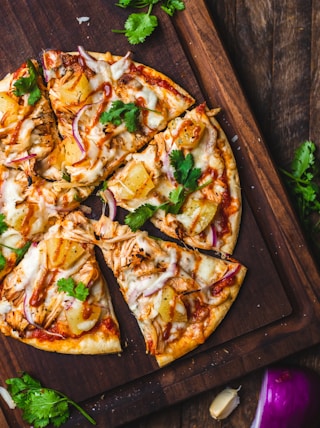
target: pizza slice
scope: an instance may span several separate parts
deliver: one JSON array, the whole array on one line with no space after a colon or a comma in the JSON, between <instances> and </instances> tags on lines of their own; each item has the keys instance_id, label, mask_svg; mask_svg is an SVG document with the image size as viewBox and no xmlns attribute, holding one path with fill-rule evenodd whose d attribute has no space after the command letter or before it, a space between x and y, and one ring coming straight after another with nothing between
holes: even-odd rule
<instances>
[{"instance_id":1,"label":"pizza slice","mask_svg":"<svg viewBox=\"0 0 320 428\"><path fill-rule=\"evenodd\" d=\"M84 186L72 184L65 180L61 180L56 182L50 182L36 175L32 177L26 174L24 170L10 168L0 165L0 214L2 215L6 225L14 229L26 240L34 240L39 239L56 220L62 214L64 214L80 207L81 203L94 191L94 186Z\"/></svg>"},{"instance_id":2,"label":"pizza slice","mask_svg":"<svg viewBox=\"0 0 320 428\"><path fill-rule=\"evenodd\" d=\"M72 182L87 184L97 184L114 171L124 160L127 154L138 151L158 132L166 127L168 121L182 113L194 103L194 99L183 89L161 73L151 68L133 61L130 54L120 58L108 53L87 52L80 46L77 52L68 53L55 50L46 50L43 54L43 66L51 103L54 113L57 118L59 130L62 140L46 160L41 171L42 176L49 179L59 180L63 174L67 174Z\"/></svg>"},{"instance_id":3,"label":"pizza slice","mask_svg":"<svg viewBox=\"0 0 320 428\"><path fill-rule=\"evenodd\" d=\"M236 244L240 225L241 213L241 195L239 179L236 163L230 146L224 133L214 117L214 111L208 111L203 104L187 112L184 117L179 117L170 122L166 130L156 135L143 151L129 155L125 166L117 171L107 182L107 186L114 196L117 204L131 212L126 218L126 223L134 230L141 228L146 220L150 218L152 223L166 234L197 248L218 250L231 254Z\"/></svg>"},{"instance_id":4,"label":"pizza slice","mask_svg":"<svg viewBox=\"0 0 320 428\"><path fill-rule=\"evenodd\" d=\"M79 235L88 235L91 225L81 212L73 212L50 228L41 241L32 243L21 261L4 279L0 285L0 332L42 350L70 354L91 354L114 353L120 351L119 328L115 315L107 285L96 260L93 244L84 240L73 241L69 233L77 230Z\"/></svg>"},{"instance_id":5,"label":"pizza slice","mask_svg":"<svg viewBox=\"0 0 320 428\"><path fill-rule=\"evenodd\" d=\"M217 258L180 246L175 243L163 241L157 238L152 238L144 231L133 232L128 226L113 222L110 218L103 216L93 225L98 238L97 245L101 248L105 260L117 279L122 293L130 309L136 318L145 340L147 352L155 356L159 366L164 366L189 352L205 341L223 320L237 296L246 273L246 268L237 261Z\"/></svg>"},{"instance_id":6,"label":"pizza slice","mask_svg":"<svg viewBox=\"0 0 320 428\"><path fill-rule=\"evenodd\" d=\"M39 64L34 60L29 60L13 73L6 75L0 82L0 160L1 164L13 168L19 168L25 170L28 175L33 175L35 172L36 163L47 156L54 148L59 138L53 113L48 98L48 94L39 69Z\"/></svg>"}]
</instances>

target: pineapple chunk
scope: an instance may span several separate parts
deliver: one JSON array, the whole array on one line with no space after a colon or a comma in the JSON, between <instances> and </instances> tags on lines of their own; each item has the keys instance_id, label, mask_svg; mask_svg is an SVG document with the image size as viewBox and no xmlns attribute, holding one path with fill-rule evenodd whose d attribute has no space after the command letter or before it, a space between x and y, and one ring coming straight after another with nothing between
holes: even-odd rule
<instances>
[{"instance_id":1,"label":"pineapple chunk","mask_svg":"<svg viewBox=\"0 0 320 428\"><path fill-rule=\"evenodd\" d=\"M63 140L63 144L65 153L65 160L67 165L72 165L81 160L83 156L79 146L75 140L75 139L71 137L68 137Z\"/></svg>"},{"instance_id":2,"label":"pineapple chunk","mask_svg":"<svg viewBox=\"0 0 320 428\"><path fill-rule=\"evenodd\" d=\"M128 163L122 171L121 178L116 178L113 182L112 180L108 183L108 187L112 190L116 197L116 199L129 200L136 198L145 198L150 191L154 188L153 182L143 163L144 162L131 162L133 163Z\"/></svg>"},{"instance_id":3,"label":"pineapple chunk","mask_svg":"<svg viewBox=\"0 0 320 428\"><path fill-rule=\"evenodd\" d=\"M61 238L52 237L46 241L48 260L50 267L55 268L59 267L63 269L67 269L74 265L77 260L85 253L85 249L81 245L81 244L76 242Z\"/></svg>"},{"instance_id":4,"label":"pineapple chunk","mask_svg":"<svg viewBox=\"0 0 320 428\"><path fill-rule=\"evenodd\" d=\"M216 214L218 208L218 204L213 201L202 199L195 199L189 198L182 208L182 213L177 216L178 221L183 224L184 227L190 236L193 236L202 232L208 226L211 224Z\"/></svg>"},{"instance_id":5,"label":"pineapple chunk","mask_svg":"<svg viewBox=\"0 0 320 428\"><path fill-rule=\"evenodd\" d=\"M89 331L95 326L99 319L101 313L101 309L99 306L93 305L88 306L82 302L75 300L72 305L65 310L65 313L69 328L72 334L78 335L85 331ZM89 312L90 313L89 317L84 317L84 314Z\"/></svg>"},{"instance_id":6,"label":"pineapple chunk","mask_svg":"<svg viewBox=\"0 0 320 428\"><path fill-rule=\"evenodd\" d=\"M17 120L17 117L19 109L19 105L17 101L13 98L9 96L6 92L0 92L0 118L5 127Z\"/></svg>"},{"instance_id":7,"label":"pineapple chunk","mask_svg":"<svg viewBox=\"0 0 320 428\"><path fill-rule=\"evenodd\" d=\"M200 122L196 123L189 119L185 119L179 129L178 134L176 138L176 142L179 148L185 148L192 149L196 147L199 143L201 139L206 128L204 124Z\"/></svg>"},{"instance_id":8,"label":"pineapple chunk","mask_svg":"<svg viewBox=\"0 0 320 428\"><path fill-rule=\"evenodd\" d=\"M173 288L168 285L164 285L162 292L162 297L161 302L159 308L159 313L164 322L187 322L187 314L186 309L183 303L179 298L179 297Z\"/></svg>"},{"instance_id":9,"label":"pineapple chunk","mask_svg":"<svg viewBox=\"0 0 320 428\"><path fill-rule=\"evenodd\" d=\"M75 73L72 79L66 81L66 83L62 85L59 89L61 102L67 104L79 104L86 100L90 94L91 90L90 87L89 82L85 74L79 73Z\"/></svg>"}]
</instances>

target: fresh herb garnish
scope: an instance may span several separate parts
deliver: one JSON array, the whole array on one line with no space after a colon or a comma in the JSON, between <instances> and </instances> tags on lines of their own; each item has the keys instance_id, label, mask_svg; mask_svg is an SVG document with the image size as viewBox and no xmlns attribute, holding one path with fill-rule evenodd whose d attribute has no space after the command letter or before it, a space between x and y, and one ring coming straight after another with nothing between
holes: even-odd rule
<instances>
[{"instance_id":1,"label":"fresh herb garnish","mask_svg":"<svg viewBox=\"0 0 320 428\"><path fill-rule=\"evenodd\" d=\"M70 182L71 182L71 177L69 173L65 171L62 172L62 177L65 181Z\"/></svg>"},{"instance_id":2,"label":"fresh herb garnish","mask_svg":"<svg viewBox=\"0 0 320 428\"><path fill-rule=\"evenodd\" d=\"M51 424L56 427L60 426L68 420L69 416L69 405L74 406L91 424L96 425L95 420L83 409L79 405L62 393L56 390L48 388L42 386L40 382L26 373L22 373L21 377L12 378L5 380L8 386L8 390L13 400L16 404L23 412L22 416L24 420L35 428L43 428Z\"/></svg>"},{"instance_id":3,"label":"fresh herb garnish","mask_svg":"<svg viewBox=\"0 0 320 428\"><path fill-rule=\"evenodd\" d=\"M0 235L5 232L8 228L8 226L5 221L5 216L4 214L0 214Z\"/></svg>"},{"instance_id":4,"label":"fresh herb garnish","mask_svg":"<svg viewBox=\"0 0 320 428\"><path fill-rule=\"evenodd\" d=\"M127 19L124 26L124 30L111 30L116 33L123 33L131 44L135 45L145 41L146 37L150 36L158 25L158 20L157 16L151 14L154 5L161 2L161 9L171 17L177 11L181 11L185 9L184 1L180 0L120 0L116 5L123 8L131 7L139 9L142 8L148 8L147 12L133 13L130 14Z\"/></svg>"},{"instance_id":5,"label":"fresh herb garnish","mask_svg":"<svg viewBox=\"0 0 320 428\"><path fill-rule=\"evenodd\" d=\"M1 253L0 258L0 271L1 271L5 268L6 264L6 259Z\"/></svg>"},{"instance_id":6,"label":"fresh herb garnish","mask_svg":"<svg viewBox=\"0 0 320 428\"><path fill-rule=\"evenodd\" d=\"M21 248L14 248L10 246L8 246L2 243L0 243L0 246L8 249L15 253L17 256L16 264L20 262L27 251L31 245L31 242L29 241Z\"/></svg>"},{"instance_id":7,"label":"fresh herb garnish","mask_svg":"<svg viewBox=\"0 0 320 428\"><path fill-rule=\"evenodd\" d=\"M27 64L28 68L29 76L20 78L13 84L16 88L13 93L19 97L25 94L29 94L28 101L28 105L34 105L41 97L41 92L38 86L37 81L37 77L38 73L32 61L27 59Z\"/></svg>"},{"instance_id":8,"label":"fresh herb garnish","mask_svg":"<svg viewBox=\"0 0 320 428\"><path fill-rule=\"evenodd\" d=\"M27 251L31 244L31 242L27 242L22 248L14 248L6 245L2 243L0 243L0 247L4 247L10 250L16 254L17 256L16 265L22 259L24 255ZM0 235L4 233L8 228L8 226L5 221L5 217L4 214L0 214ZM0 258L0 271L4 269L6 265L6 260L5 258L1 253Z\"/></svg>"},{"instance_id":9,"label":"fresh herb garnish","mask_svg":"<svg viewBox=\"0 0 320 428\"><path fill-rule=\"evenodd\" d=\"M140 112L140 108L132 102L128 103L124 103L124 102L120 100L112 101L111 108L107 111L102 113L100 117L100 121L102 124L111 123L117 126L121 125L124 122L129 132L133 132L137 130L138 126L138 120Z\"/></svg>"},{"instance_id":10,"label":"fresh herb garnish","mask_svg":"<svg viewBox=\"0 0 320 428\"><path fill-rule=\"evenodd\" d=\"M81 301L85 301L89 293L89 290L83 282L78 282L80 283L76 284L73 278L69 277L70 278L60 278L57 282L58 290L66 292L69 296L74 297Z\"/></svg>"},{"instance_id":11,"label":"fresh herb garnish","mask_svg":"<svg viewBox=\"0 0 320 428\"><path fill-rule=\"evenodd\" d=\"M320 231L320 219L316 220L314 216L319 217L320 213L320 184L319 186L320 174L319 161L316 157L316 145L311 141L305 141L296 149L289 171L282 169L281 171L285 176L288 187L294 198L294 202L296 206L300 220L306 232L319 250L320 245L317 237Z\"/></svg>"},{"instance_id":12,"label":"fresh herb garnish","mask_svg":"<svg viewBox=\"0 0 320 428\"><path fill-rule=\"evenodd\" d=\"M179 185L169 193L169 200L157 206L147 203L142 205L125 217L125 222L134 232L138 229L160 209L164 210L167 213L178 214L180 211L188 195L195 191L207 186L211 181L199 186L198 185L198 180L201 176L202 173L200 168L194 168L194 159L191 153L188 153L185 157L181 150L173 150L170 154L170 163L174 170L174 177Z\"/></svg>"}]
</instances>

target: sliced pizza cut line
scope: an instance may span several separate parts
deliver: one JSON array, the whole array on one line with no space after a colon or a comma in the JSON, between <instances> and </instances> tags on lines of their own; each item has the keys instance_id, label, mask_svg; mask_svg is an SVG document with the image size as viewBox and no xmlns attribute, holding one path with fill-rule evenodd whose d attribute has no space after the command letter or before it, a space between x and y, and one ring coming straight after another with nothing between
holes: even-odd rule
<instances>
[{"instance_id":1,"label":"sliced pizza cut line","mask_svg":"<svg viewBox=\"0 0 320 428\"><path fill-rule=\"evenodd\" d=\"M164 366L191 351L204 342L215 330L227 313L238 294L246 273L246 268L239 262L215 258L191 249L184 248L175 243L152 238L144 231L132 232L128 226L113 222L108 218L103 216L94 226L98 239L97 244L101 249L105 260L117 279L121 291L130 309L135 316L145 340L147 352L154 356L160 367Z\"/></svg>"}]
</instances>

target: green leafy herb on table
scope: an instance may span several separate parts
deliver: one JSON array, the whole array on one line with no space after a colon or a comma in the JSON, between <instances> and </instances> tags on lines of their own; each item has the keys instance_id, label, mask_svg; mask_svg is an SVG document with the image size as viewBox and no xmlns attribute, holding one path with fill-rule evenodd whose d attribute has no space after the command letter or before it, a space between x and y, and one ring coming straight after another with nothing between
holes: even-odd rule
<instances>
[{"instance_id":1,"label":"green leafy herb on table","mask_svg":"<svg viewBox=\"0 0 320 428\"><path fill-rule=\"evenodd\" d=\"M289 190L292 193L299 217L306 232L311 240L320 251L320 246L317 237L320 231L320 218L315 219L314 216L320 217L320 176L319 159L316 158L316 145L311 141L305 141L296 150L289 171L282 169L282 173L285 175Z\"/></svg>"},{"instance_id":2,"label":"green leafy herb on table","mask_svg":"<svg viewBox=\"0 0 320 428\"><path fill-rule=\"evenodd\" d=\"M91 424L96 425L94 419L88 414L76 403L60 392L49 388L43 387L39 381L33 378L28 373L22 373L21 377L11 378L6 380L8 387L8 391L16 405L23 411L22 416L24 420L35 428L43 428L50 424L56 427L60 426L68 420L69 416L69 405L74 406Z\"/></svg>"},{"instance_id":3,"label":"green leafy herb on table","mask_svg":"<svg viewBox=\"0 0 320 428\"><path fill-rule=\"evenodd\" d=\"M116 5L123 8L131 7L139 9L142 8L148 8L147 12L133 13L130 14L127 19L124 26L124 30L111 30L116 33L123 33L127 38L130 44L136 44L143 43L148 36L150 36L158 25L158 19L156 15L152 15L151 13L155 4L161 3L161 9L170 16L173 16L176 11L181 11L185 9L184 1L180 0L120 0Z\"/></svg>"},{"instance_id":4,"label":"green leafy herb on table","mask_svg":"<svg viewBox=\"0 0 320 428\"><path fill-rule=\"evenodd\" d=\"M27 60L27 64L29 73L29 76L19 78L14 84L15 88L14 94L19 97L25 94L29 94L28 103L30 105L34 105L41 97L41 92L38 86L37 81L37 77L38 73L34 65L31 60Z\"/></svg>"},{"instance_id":5,"label":"green leafy herb on table","mask_svg":"<svg viewBox=\"0 0 320 428\"><path fill-rule=\"evenodd\" d=\"M135 132L138 128L138 119L140 112L140 108L133 103L125 103L121 100L117 100L112 102L111 107L108 111L102 113L100 117L100 121L103 125L109 122L117 126L121 125L124 122L129 132Z\"/></svg>"},{"instance_id":6,"label":"green leafy herb on table","mask_svg":"<svg viewBox=\"0 0 320 428\"><path fill-rule=\"evenodd\" d=\"M207 186L209 182L206 183L201 186L198 186L198 180L201 176L202 173L200 168L194 168L194 159L191 153L188 153L185 157L181 150L173 150L170 154L170 163L174 170L174 177L178 184L178 185L169 195L169 200L157 206L147 203L142 205L125 217L125 223L134 231L140 228L146 221L152 217L157 210L161 209L167 212L167 213L178 214L188 195L195 191Z\"/></svg>"},{"instance_id":7,"label":"green leafy herb on table","mask_svg":"<svg viewBox=\"0 0 320 428\"><path fill-rule=\"evenodd\" d=\"M69 296L77 298L78 300L85 301L89 293L89 291L85 284L82 282L78 282L80 283L76 284L73 278L69 277L70 278L60 278L57 283L58 289L59 291L63 291L67 293Z\"/></svg>"}]
</instances>

